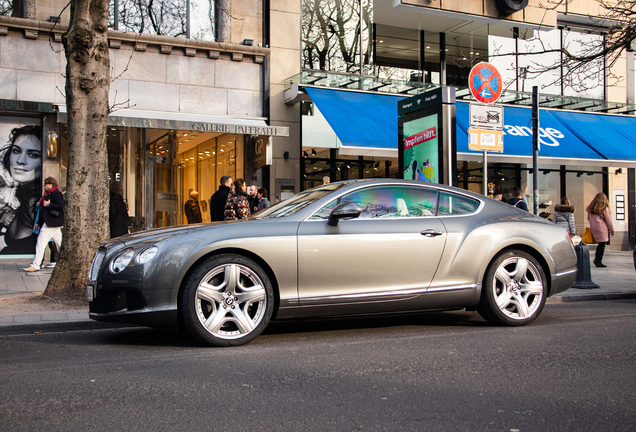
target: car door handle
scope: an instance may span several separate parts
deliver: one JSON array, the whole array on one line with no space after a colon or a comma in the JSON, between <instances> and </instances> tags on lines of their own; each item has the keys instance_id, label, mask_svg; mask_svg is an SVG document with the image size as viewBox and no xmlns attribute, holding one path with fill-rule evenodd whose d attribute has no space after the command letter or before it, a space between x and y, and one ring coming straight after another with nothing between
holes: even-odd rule
<instances>
[{"instance_id":1,"label":"car door handle","mask_svg":"<svg viewBox=\"0 0 636 432\"><path fill-rule=\"evenodd\" d=\"M421 234L427 237L435 237L443 234L443 232L436 230L432 229L429 229L421 231Z\"/></svg>"}]
</instances>

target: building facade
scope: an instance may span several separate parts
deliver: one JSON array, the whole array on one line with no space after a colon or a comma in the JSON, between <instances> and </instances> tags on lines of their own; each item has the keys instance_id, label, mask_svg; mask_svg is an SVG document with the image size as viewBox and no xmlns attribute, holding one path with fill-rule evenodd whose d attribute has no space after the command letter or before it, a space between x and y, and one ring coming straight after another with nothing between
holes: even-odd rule
<instances>
[{"instance_id":1,"label":"building facade","mask_svg":"<svg viewBox=\"0 0 636 432\"><path fill-rule=\"evenodd\" d=\"M299 128L301 189L316 186L326 174L334 180L375 177L404 177L403 167L398 166L397 100L447 85L456 91L455 164L451 180L454 185L489 195L502 191L506 199L512 187L522 187L533 212L532 135L529 125L532 86L539 86L540 113L545 122L558 119L554 137L540 128L539 174L537 192L540 204L537 213L550 218L563 195L574 203L577 228L581 233L586 223L585 207L598 192L605 192L610 200L617 233L610 246L624 250L634 245L634 174L636 147L629 137L632 128L636 132L634 97L634 53L623 51L616 61L608 56L582 65L562 60L562 50L582 56L605 46L610 28L616 24L595 0L566 1L547 10L537 2L513 2L489 0L470 2L403 0L322 1L302 1L286 11L286 16L294 25L280 26L288 30L284 40L301 40L296 53L301 65L283 81L287 93L283 97L290 131ZM505 106L504 117L513 122L504 126L506 149L503 154L490 153L487 168L488 190L484 192L482 153L468 150L468 103L475 102L467 87L471 67L481 62L491 62L501 73L505 90L499 102ZM626 122L626 133L616 139L594 132L615 123ZM375 116L380 110L367 110L367 105L383 106L385 102L395 110ZM526 141L525 150L514 143L522 136ZM300 21L300 35L291 32ZM348 133L354 124L357 136ZM391 124L383 125L385 118L393 119ZM581 125L594 125L584 131ZM277 53L272 51L273 64Z\"/></svg>"},{"instance_id":2,"label":"building facade","mask_svg":"<svg viewBox=\"0 0 636 432\"><path fill-rule=\"evenodd\" d=\"M546 10L536 1L483 0L471 2L448 0L226 0L211 2L192 0L183 4L164 1L153 5L172 11L158 20L162 10L111 2L109 41L112 75L108 139L110 183L121 192L128 205L132 231L186 223L183 206L192 191L198 191L204 221L209 221L209 199L224 174L268 189L272 203L320 183L326 175L333 181L358 178L405 176L398 162L397 101L445 86L453 88L456 96L455 161L449 182L466 189L489 194L519 186L533 202L531 153L508 146L503 154L491 156L487 167L488 191L482 190L483 166L480 154L468 151L464 117L472 97L466 87L471 67L487 60L500 70L506 89L499 102L506 106L505 118L515 118L529 110L529 91L538 84L545 119L556 112L593 115L595 121L616 118L634 121L634 53L623 53L616 63L603 58L585 68L549 66L560 60L558 50L581 53L603 44L613 22L597 18L605 16L597 0L577 0ZM0 132L7 142L12 130L30 124L40 128L40 167L29 193L39 197L42 179L52 174L65 187L67 155L64 85L65 59L61 42L69 17L62 1L42 0L35 2L0 2ZM605 192L611 200L617 233L610 247L626 249L634 239L634 172L636 153L629 141L610 143L618 152L600 150L579 135L589 154L540 154L538 188L541 210L548 218L563 195L574 201L577 229L582 232L586 221L584 209L596 192ZM4 198L5 231L16 216L16 184L7 165L4 182L15 190ZM526 124L507 124L507 144L513 136L530 138ZM562 140L548 134L541 138L550 148L550 139ZM5 257L16 252L5 248ZM339 102L321 102L329 97Z\"/></svg>"}]
</instances>

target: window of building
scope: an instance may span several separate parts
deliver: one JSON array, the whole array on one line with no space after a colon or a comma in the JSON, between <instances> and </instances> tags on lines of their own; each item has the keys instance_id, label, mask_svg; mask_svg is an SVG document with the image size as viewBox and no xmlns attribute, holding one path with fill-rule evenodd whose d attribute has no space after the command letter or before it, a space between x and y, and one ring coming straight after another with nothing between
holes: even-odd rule
<instances>
[{"instance_id":1,"label":"window of building","mask_svg":"<svg viewBox=\"0 0 636 432\"><path fill-rule=\"evenodd\" d=\"M127 32L151 34L211 41L215 41L216 21L215 2L208 0L191 0L187 3L189 8L180 0L161 0L157 2L146 0L137 1L129 0L110 0L109 27L118 30Z\"/></svg>"},{"instance_id":2,"label":"window of building","mask_svg":"<svg viewBox=\"0 0 636 432\"><path fill-rule=\"evenodd\" d=\"M302 64L304 69L324 70L357 74L369 74L372 70L372 33L373 7L371 0L302 0Z\"/></svg>"}]
</instances>

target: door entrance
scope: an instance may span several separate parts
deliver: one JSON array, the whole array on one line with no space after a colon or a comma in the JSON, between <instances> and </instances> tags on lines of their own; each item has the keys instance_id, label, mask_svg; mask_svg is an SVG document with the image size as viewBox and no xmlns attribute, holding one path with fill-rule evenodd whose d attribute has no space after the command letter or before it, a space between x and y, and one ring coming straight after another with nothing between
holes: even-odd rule
<instances>
[{"instance_id":1,"label":"door entrance","mask_svg":"<svg viewBox=\"0 0 636 432\"><path fill-rule=\"evenodd\" d=\"M177 136L174 131L154 130L148 130L149 142L146 147L146 157L145 166L146 180L145 184L146 192L146 197L151 198L146 200L146 225L146 229L170 226L179 224L179 211L177 150L178 144Z\"/></svg>"}]
</instances>

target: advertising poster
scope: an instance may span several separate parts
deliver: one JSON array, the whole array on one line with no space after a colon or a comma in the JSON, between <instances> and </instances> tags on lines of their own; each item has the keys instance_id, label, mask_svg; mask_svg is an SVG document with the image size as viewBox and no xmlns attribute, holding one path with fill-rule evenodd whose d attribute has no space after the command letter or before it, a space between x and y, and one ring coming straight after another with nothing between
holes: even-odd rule
<instances>
[{"instance_id":1,"label":"advertising poster","mask_svg":"<svg viewBox=\"0 0 636 432\"><path fill-rule=\"evenodd\" d=\"M435 114L403 123L403 143L404 153L403 157L404 165L404 179L410 179L436 183L440 183L439 172L439 155L438 128L438 115Z\"/></svg>"},{"instance_id":2,"label":"advertising poster","mask_svg":"<svg viewBox=\"0 0 636 432\"><path fill-rule=\"evenodd\" d=\"M35 244L37 236L33 231L35 220L35 207L41 195L42 151L41 141L42 137L41 121L32 118L0 117L0 257L12 255L33 255L35 251Z\"/></svg>"}]
</instances>

